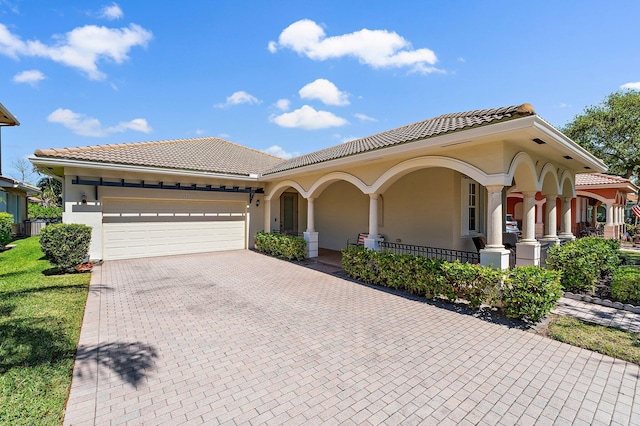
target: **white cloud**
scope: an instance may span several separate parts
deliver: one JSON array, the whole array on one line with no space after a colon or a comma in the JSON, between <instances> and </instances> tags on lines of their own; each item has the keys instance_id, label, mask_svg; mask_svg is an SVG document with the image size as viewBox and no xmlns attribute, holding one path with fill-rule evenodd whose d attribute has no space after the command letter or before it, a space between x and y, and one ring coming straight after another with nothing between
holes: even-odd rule
<instances>
[{"instance_id":1,"label":"white cloud","mask_svg":"<svg viewBox=\"0 0 640 426\"><path fill-rule=\"evenodd\" d=\"M38 83L46 78L42 72L38 70L27 70L17 74L13 77L12 81L16 83L25 83L30 85L33 87L37 86Z\"/></svg>"},{"instance_id":2,"label":"white cloud","mask_svg":"<svg viewBox=\"0 0 640 426\"><path fill-rule=\"evenodd\" d=\"M329 59L347 56L356 58L360 63L368 65L374 68L395 68L410 67L413 72L428 73L440 71L432 66L438 61L435 53L429 48L412 49L411 43L396 33L385 30L375 30L363 29L352 33L331 37L327 37L322 27L312 20L304 19L293 23L282 31L277 43L273 41L268 44L270 52L275 53L279 47L290 49L313 60L323 61Z\"/></svg>"},{"instance_id":3,"label":"white cloud","mask_svg":"<svg viewBox=\"0 0 640 426\"><path fill-rule=\"evenodd\" d=\"M355 117L362 121L366 121L377 122L378 120L374 118L361 113L355 113L354 116Z\"/></svg>"},{"instance_id":4,"label":"white cloud","mask_svg":"<svg viewBox=\"0 0 640 426\"><path fill-rule=\"evenodd\" d=\"M305 105L300 108L291 112L282 114L277 116L271 116L269 120L282 127L293 128L300 128L310 130L342 126L348 124L348 121L343 118L339 117L328 111L317 111L309 105Z\"/></svg>"},{"instance_id":5,"label":"white cloud","mask_svg":"<svg viewBox=\"0 0 640 426\"><path fill-rule=\"evenodd\" d=\"M137 131L145 133L150 133L152 129L148 124L146 119L137 118L127 122L121 122L114 126L106 127L102 125L98 119L87 117L83 114L76 113L68 109L58 108L47 117L48 122L61 124L72 131L76 134L81 136L98 137L104 137L114 133L120 133L129 130Z\"/></svg>"},{"instance_id":6,"label":"white cloud","mask_svg":"<svg viewBox=\"0 0 640 426\"><path fill-rule=\"evenodd\" d=\"M299 156L299 152L290 153L286 151L281 147L277 145L274 145L262 151L264 152L284 159L288 159Z\"/></svg>"},{"instance_id":7,"label":"white cloud","mask_svg":"<svg viewBox=\"0 0 640 426\"><path fill-rule=\"evenodd\" d=\"M104 6L101 10L99 16L106 19L111 20L116 20L121 18L125 15L117 3L113 3L108 6Z\"/></svg>"},{"instance_id":8,"label":"white cloud","mask_svg":"<svg viewBox=\"0 0 640 426\"><path fill-rule=\"evenodd\" d=\"M244 91L238 91L227 97L225 103L221 103L214 105L217 108L224 108L235 105L245 104L249 104L251 105L255 104L259 104L263 102L250 94Z\"/></svg>"},{"instance_id":9,"label":"white cloud","mask_svg":"<svg viewBox=\"0 0 640 426\"><path fill-rule=\"evenodd\" d=\"M328 105L344 106L350 103L348 99L349 93L340 91L334 83L326 79L316 79L315 81L306 85L299 90L299 94L302 99L317 99Z\"/></svg>"},{"instance_id":10,"label":"white cloud","mask_svg":"<svg viewBox=\"0 0 640 426\"><path fill-rule=\"evenodd\" d=\"M629 83L624 84L619 88L623 89L636 90L640 90L640 82L631 82Z\"/></svg>"},{"instance_id":11,"label":"white cloud","mask_svg":"<svg viewBox=\"0 0 640 426\"><path fill-rule=\"evenodd\" d=\"M98 62L102 60L112 61L119 64L129 59L128 54L131 48L138 46L146 47L152 37L152 33L138 25L132 24L125 28L114 29L101 26L89 25L78 27L63 35L54 36L57 42L51 45L47 45L38 40L23 41L17 36L11 33L5 25L0 24L0 53L18 60L20 56L31 57L42 57L79 70L87 75L91 80L101 80L107 76L98 69Z\"/></svg>"},{"instance_id":12,"label":"white cloud","mask_svg":"<svg viewBox=\"0 0 640 426\"><path fill-rule=\"evenodd\" d=\"M195 134L200 136L206 134L206 131L203 129L196 129L195 132Z\"/></svg>"},{"instance_id":13,"label":"white cloud","mask_svg":"<svg viewBox=\"0 0 640 426\"><path fill-rule=\"evenodd\" d=\"M274 105L279 109L282 111L288 111L290 107L290 101L287 99L279 99Z\"/></svg>"}]
</instances>

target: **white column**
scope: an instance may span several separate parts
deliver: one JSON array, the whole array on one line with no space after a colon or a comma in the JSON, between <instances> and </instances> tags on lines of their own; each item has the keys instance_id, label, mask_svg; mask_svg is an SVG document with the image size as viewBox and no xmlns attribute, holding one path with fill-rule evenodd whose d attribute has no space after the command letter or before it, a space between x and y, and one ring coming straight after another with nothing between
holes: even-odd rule
<instances>
[{"instance_id":1,"label":"white column","mask_svg":"<svg viewBox=\"0 0 640 426\"><path fill-rule=\"evenodd\" d=\"M606 224L607 226L611 226L615 223L613 218L614 214L613 209L614 211L614 207L612 203L610 203L606 205L606 216L607 214L606 220Z\"/></svg>"},{"instance_id":2,"label":"white column","mask_svg":"<svg viewBox=\"0 0 640 426\"><path fill-rule=\"evenodd\" d=\"M536 237L542 237L544 234L544 228L543 207L544 203L540 202L536 202L537 214L537 216L535 228L535 233Z\"/></svg>"},{"instance_id":3,"label":"white column","mask_svg":"<svg viewBox=\"0 0 640 426\"><path fill-rule=\"evenodd\" d=\"M317 257L319 248L318 243L318 232L315 231L314 201L314 198L307 198L307 230L303 234L304 238L307 243L307 257L310 258Z\"/></svg>"},{"instance_id":4,"label":"white column","mask_svg":"<svg viewBox=\"0 0 640 426\"><path fill-rule=\"evenodd\" d=\"M572 233L571 208L572 197L561 197L562 218L560 238L562 240L571 240L576 238Z\"/></svg>"},{"instance_id":5,"label":"white column","mask_svg":"<svg viewBox=\"0 0 640 426\"><path fill-rule=\"evenodd\" d=\"M264 232L270 233L271 231L271 224L270 220L271 216L270 217L271 211L271 204L270 199L265 198L263 202L263 206L264 210L263 220Z\"/></svg>"},{"instance_id":6,"label":"white column","mask_svg":"<svg viewBox=\"0 0 640 426\"><path fill-rule=\"evenodd\" d=\"M378 194L369 194L370 199L369 208L369 236L374 237L378 235L378 220L377 216L378 212Z\"/></svg>"},{"instance_id":7,"label":"white column","mask_svg":"<svg viewBox=\"0 0 640 426\"><path fill-rule=\"evenodd\" d=\"M365 247L369 249L378 250L379 248L378 244L381 239L378 233L378 194L369 194L370 199L369 208L369 236L365 240Z\"/></svg>"},{"instance_id":8,"label":"white column","mask_svg":"<svg viewBox=\"0 0 640 426\"><path fill-rule=\"evenodd\" d=\"M546 212L545 231L544 240L549 240L558 241L557 234L557 222L556 203L557 195L546 195Z\"/></svg>"},{"instance_id":9,"label":"white column","mask_svg":"<svg viewBox=\"0 0 640 426\"><path fill-rule=\"evenodd\" d=\"M588 199L583 197L582 202L583 207L582 212L582 217L581 221L583 222L587 222L588 220Z\"/></svg>"},{"instance_id":10,"label":"white column","mask_svg":"<svg viewBox=\"0 0 640 426\"><path fill-rule=\"evenodd\" d=\"M524 196L523 203L524 216L523 221L523 236L522 241L535 241L535 227L536 221L535 217L536 209L535 197L536 193L534 192L524 192L523 195Z\"/></svg>"},{"instance_id":11,"label":"white column","mask_svg":"<svg viewBox=\"0 0 640 426\"><path fill-rule=\"evenodd\" d=\"M523 202L524 215L523 222L523 237L521 241L516 244L516 266L531 265L540 266L540 244L535 238L536 223L535 218L536 206L536 202L535 198L536 192L523 192L524 197Z\"/></svg>"},{"instance_id":12,"label":"white column","mask_svg":"<svg viewBox=\"0 0 640 426\"><path fill-rule=\"evenodd\" d=\"M503 213L502 193L503 185L491 185L486 187L488 192L487 230L487 243L486 248L480 251L480 261L483 266L491 266L497 269L507 269L509 266L509 259L510 251L505 249L502 240L502 225L504 220Z\"/></svg>"},{"instance_id":13,"label":"white column","mask_svg":"<svg viewBox=\"0 0 640 426\"><path fill-rule=\"evenodd\" d=\"M488 198L487 233L487 248L504 248L502 240L503 207L502 202L502 192L503 186L497 185L487 186L487 190L489 194Z\"/></svg>"},{"instance_id":14,"label":"white column","mask_svg":"<svg viewBox=\"0 0 640 426\"><path fill-rule=\"evenodd\" d=\"M314 213L314 198L308 198L307 201L307 232L314 232L315 230Z\"/></svg>"},{"instance_id":15,"label":"white column","mask_svg":"<svg viewBox=\"0 0 640 426\"><path fill-rule=\"evenodd\" d=\"M578 232L580 231L580 227L582 222L582 197L577 196L576 199L575 204L576 208L576 212L575 216L578 227Z\"/></svg>"}]
</instances>

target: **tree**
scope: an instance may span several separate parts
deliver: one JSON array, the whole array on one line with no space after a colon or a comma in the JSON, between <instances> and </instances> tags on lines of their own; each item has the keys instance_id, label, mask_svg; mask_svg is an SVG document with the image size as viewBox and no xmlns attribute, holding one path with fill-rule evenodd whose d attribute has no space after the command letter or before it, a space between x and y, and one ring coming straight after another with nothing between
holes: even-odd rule
<instances>
[{"instance_id":1,"label":"tree","mask_svg":"<svg viewBox=\"0 0 640 426\"><path fill-rule=\"evenodd\" d=\"M17 180L22 182L31 183L30 180L36 173L36 168L30 162L23 158L18 158L12 162L12 167L17 173Z\"/></svg>"},{"instance_id":2,"label":"tree","mask_svg":"<svg viewBox=\"0 0 640 426\"><path fill-rule=\"evenodd\" d=\"M41 191L41 198L45 206L49 206L62 207L62 186L61 182L51 177L44 177L39 180L37 185Z\"/></svg>"},{"instance_id":3,"label":"tree","mask_svg":"<svg viewBox=\"0 0 640 426\"><path fill-rule=\"evenodd\" d=\"M577 116L562 129L564 133L605 162L609 169L609 173L619 175L640 183L640 91L628 90L611 93L598 105L585 108L584 113Z\"/></svg>"}]
</instances>

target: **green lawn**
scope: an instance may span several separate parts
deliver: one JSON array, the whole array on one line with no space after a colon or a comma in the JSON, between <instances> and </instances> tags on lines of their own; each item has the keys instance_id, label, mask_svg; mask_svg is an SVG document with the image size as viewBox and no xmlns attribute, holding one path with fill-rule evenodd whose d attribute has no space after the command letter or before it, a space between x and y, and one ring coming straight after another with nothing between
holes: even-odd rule
<instances>
[{"instance_id":1,"label":"green lawn","mask_svg":"<svg viewBox=\"0 0 640 426\"><path fill-rule=\"evenodd\" d=\"M71 381L72 366L77 345L90 278L90 274L44 275L52 270L49 262L44 260L37 237L15 241L16 247L0 254L0 424L23 425L58 425L62 422L65 404Z\"/></svg>"},{"instance_id":2,"label":"green lawn","mask_svg":"<svg viewBox=\"0 0 640 426\"><path fill-rule=\"evenodd\" d=\"M591 324L586 323L575 318L564 316L558 316L553 318L549 326L549 333L552 338L572 345L584 348L613 357L637 364L640 364L640 334L618 329Z\"/></svg>"}]
</instances>

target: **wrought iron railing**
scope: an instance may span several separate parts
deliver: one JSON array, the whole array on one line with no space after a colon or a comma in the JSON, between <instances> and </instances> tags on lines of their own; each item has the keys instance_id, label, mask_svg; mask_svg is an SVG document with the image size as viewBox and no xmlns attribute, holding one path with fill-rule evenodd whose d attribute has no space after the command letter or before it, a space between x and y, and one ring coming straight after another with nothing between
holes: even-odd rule
<instances>
[{"instance_id":1,"label":"wrought iron railing","mask_svg":"<svg viewBox=\"0 0 640 426\"><path fill-rule=\"evenodd\" d=\"M421 246L407 244L387 242L379 242L379 246L381 250L388 251L397 254L407 254L444 260L452 262L456 260L468 263L480 263L480 258L478 252L470 252L458 250Z\"/></svg>"}]
</instances>

